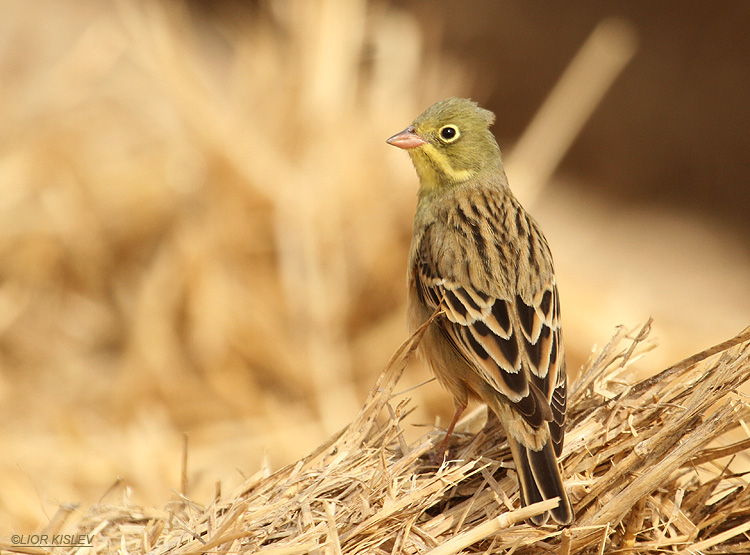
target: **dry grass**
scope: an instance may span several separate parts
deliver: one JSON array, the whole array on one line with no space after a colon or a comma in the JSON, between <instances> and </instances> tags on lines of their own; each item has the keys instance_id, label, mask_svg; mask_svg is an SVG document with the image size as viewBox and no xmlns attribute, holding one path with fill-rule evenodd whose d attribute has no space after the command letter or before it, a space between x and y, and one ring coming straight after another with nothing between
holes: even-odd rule
<instances>
[{"instance_id":1,"label":"dry grass","mask_svg":"<svg viewBox=\"0 0 750 555\"><path fill-rule=\"evenodd\" d=\"M518 491L508 446L495 424L476 435L458 433L451 449L451 459L436 469L429 461L429 452L436 448L442 434L432 430L411 444L405 441L402 428L409 414L409 399L392 393L419 337L415 336L400 349L381 376L355 421L306 457L270 475L260 472L231 493L203 507L183 497L159 512L124 504L93 507L77 524L61 533L93 535L92 554L113 552L166 554L215 553L313 554L362 553L382 554L525 553L742 553L750 550L750 491L746 477L731 470L734 457L748 458L750 404L734 392L750 375L750 331L685 360L644 381L632 384L621 376L648 348L649 323L634 335L622 330L589 361L581 378L571 386L570 423L562 459L577 516L575 524L567 529L529 527L522 520L545 509L552 501L518 510ZM743 439L731 438L739 430Z\"/></svg>"}]
</instances>

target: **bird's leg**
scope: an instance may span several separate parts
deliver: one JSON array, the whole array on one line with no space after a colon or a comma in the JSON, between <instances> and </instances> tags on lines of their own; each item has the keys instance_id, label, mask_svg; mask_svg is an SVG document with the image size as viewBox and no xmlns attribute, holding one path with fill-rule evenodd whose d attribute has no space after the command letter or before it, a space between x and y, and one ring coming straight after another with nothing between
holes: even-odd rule
<instances>
[{"instance_id":1,"label":"bird's leg","mask_svg":"<svg viewBox=\"0 0 750 555\"><path fill-rule=\"evenodd\" d=\"M441 464L450 438L457 423L460 417L466 408L466 404L456 405L456 410L453 418L446 432L446 434L438 449L431 458L433 463Z\"/></svg>"}]
</instances>

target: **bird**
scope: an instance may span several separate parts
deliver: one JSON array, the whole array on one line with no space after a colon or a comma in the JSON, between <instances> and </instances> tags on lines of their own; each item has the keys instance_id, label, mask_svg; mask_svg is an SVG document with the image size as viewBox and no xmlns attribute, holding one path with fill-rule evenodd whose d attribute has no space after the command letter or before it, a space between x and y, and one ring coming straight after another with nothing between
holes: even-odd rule
<instances>
[{"instance_id":1,"label":"bird","mask_svg":"<svg viewBox=\"0 0 750 555\"><path fill-rule=\"evenodd\" d=\"M509 188L499 147L490 129L496 115L469 99L450 97L431 106L402 131L387 139L387 143L407 151L420 179L407 274L408 296L407 300L408 328L413 332L439 312L423 336L418 351L443 387L453 395L455 413L439 451L441 459L454 427L471 398L486 404L497 416L506 433L518 477L522 506L558 497L558 507L530 519L531 525L545 525L550 517L559 525L569 525L574 516L562 478L558 460L563 446L566 414L567 383L558 291L550 248L536 221L524 209Z\"/></svg>"}]
</instances>

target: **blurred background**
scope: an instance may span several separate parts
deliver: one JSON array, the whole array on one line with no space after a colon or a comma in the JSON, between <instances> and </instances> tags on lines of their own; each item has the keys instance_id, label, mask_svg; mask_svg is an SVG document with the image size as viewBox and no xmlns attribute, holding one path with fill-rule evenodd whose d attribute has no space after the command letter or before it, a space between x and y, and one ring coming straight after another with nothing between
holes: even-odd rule
<instances>
[{"instance_id":1,"label":"blurred background","mask_svg":"<svg viewBox=\"0 0 750 555\"><path fill-rule=\"evenodd\" d=\"M575 375L595 344L604 344L620 324L634 329L652 315L658 347L638 365L646 375L732 336L750 323L750 156L750 4L741 0L713 3L577 0L565 3L335 0L231 2L5 0L0 25L0 438L0 536L33 532L46 523L60 503L118 502L124 495L140 505L162 507L179 488L182 433L189 434L189 497L209 503L218 481L226 493L265 465L272 470L305 455L354 417L379 372L405 337L405 269L418 181L406 155L384 143L429 105L447 96L470 96L498 114L494 131L504 152L511 185L545 230L557 263L570 374ZM453 412L450 398L433 382L412 389L414 434ZM401 383L404 390L428 380L429 372L415 360Z\"/></svg>"}]
</instances>

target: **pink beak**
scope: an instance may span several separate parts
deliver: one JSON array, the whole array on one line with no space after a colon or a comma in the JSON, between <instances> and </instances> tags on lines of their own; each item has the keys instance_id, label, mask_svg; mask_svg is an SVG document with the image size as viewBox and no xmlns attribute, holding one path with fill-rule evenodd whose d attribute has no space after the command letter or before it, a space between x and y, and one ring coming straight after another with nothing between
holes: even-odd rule
<instances>
[{"instance_id":1,"label":"pink beak","mask_svg":"<svg viewBox=\"0 0 750 555\"><path fill-rule=\"evenodd\" d=\"M421 146L428 142L417 134L414 126L411 126L387 139L386 143L404 149L409 149Z\"/></svg>"}]
</instances>

